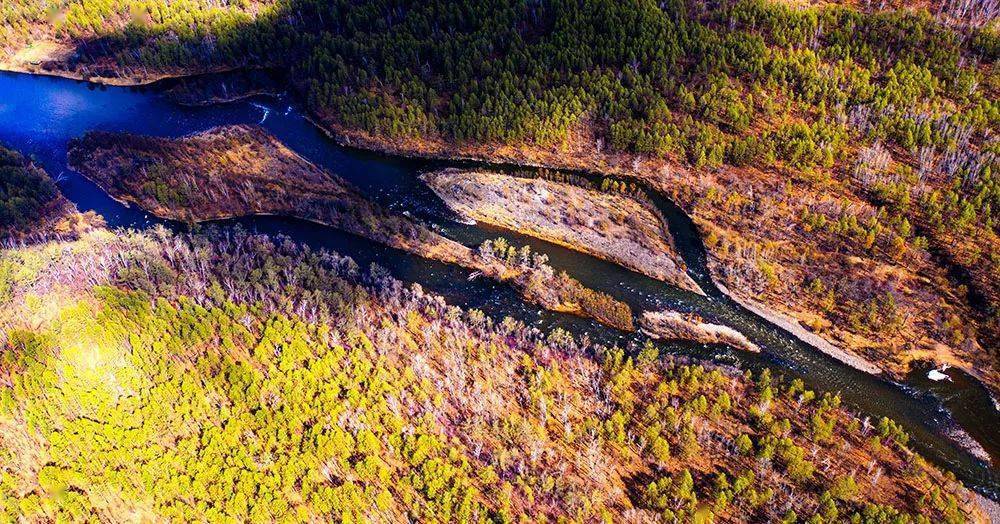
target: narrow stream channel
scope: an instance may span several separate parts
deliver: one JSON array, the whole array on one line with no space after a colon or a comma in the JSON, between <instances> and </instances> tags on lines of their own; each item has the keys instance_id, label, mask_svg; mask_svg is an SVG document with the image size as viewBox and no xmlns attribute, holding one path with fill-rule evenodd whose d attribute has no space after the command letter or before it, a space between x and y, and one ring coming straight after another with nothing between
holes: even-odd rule
<instances>
[{"instance_id":1,"label":"narrow stream channel","mask_svg":"<svg viewBox=\"0 0 1000 524\"><path fill-rule=\"evenodd\" d=\"M956 429L964 430L985 448L996 464L1000 464L1000 414L984 387L972 378L952 368L953 382L931 382L917 371L902 385L863 373L829 357L721 295L708 276L703 247L690 219L666 198L653 195L654 204L660 209L695 280L708 292L706 297L689 293L608 262L555 245L498 228L464 225L454 221L445 207L416 176L427 169L464 164L404 159L339 147L308 122L289 97L261 98L202 108L183 108L168 101L154 88L106 88L69 80L0 72L0 142L28 154L57 179L63 192L82 210L93 210L103 215L110 226L140 228L159 223L181 228L119 204L66 165L66 147L69 140L93 129L175 137L225 124L260 124L302 156L352 182L371 199L398 212L407 212L438 227L444 234L470 246L500 235L549 255L552 267L563 269L589 287L606 292L628 303L637 312L667 308L697 313L710 321L735 327L764 349L761 354L750 354L726 347L684 343L659 344L662 353L686 356L757 370L770 367L775 375L801 379L816 391L840 392L847 406L874 418L888 416L900 422L911 435L912 447L994 501L1000 498L1000 478L997 469L971 455L947 436ZM524 302L512 288L486 279L468 279L470 271L419 258L333 229L295 219L271 217L250 217L223 222L270 234L282 234L311 246L331 249L354 258L361 266L377 262L405 282L416 282L458 306L480 309L495 319L510 316L544 330L560 327L600 343L625 345L644 342L643 336L626 334L574 316L545 311Z\"/></svg>"}]
</instances>

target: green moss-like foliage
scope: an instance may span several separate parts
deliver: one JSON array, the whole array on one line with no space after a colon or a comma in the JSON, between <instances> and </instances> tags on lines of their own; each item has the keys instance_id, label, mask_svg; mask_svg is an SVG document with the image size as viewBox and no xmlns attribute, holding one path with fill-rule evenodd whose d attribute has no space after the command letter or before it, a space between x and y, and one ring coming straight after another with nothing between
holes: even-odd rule
<instances>
[{"instance_id":1,"label":"green moss-like foliage","mask_svg":"<svg viewBox=\"0 0 1000 524\"><path fill-rule=\"evenodd\" d=\"M18 153L0 146L0 236L27 230L48 214L60 194L55 184L44 171L31 165L25 158Z\"/></svg>"},{"instance_id":2,"label":"green moss-like foliage","mask_svg":"<svg viewBox=\"0 0 1000 524\"><path fill-rule=\"evenodd\" d=\"M791 511L824 523L849 514L898 522L960 521L968 517L961 488L905 449L905 434L889 420L865 428L829 394L819 399L798 381L788 386L764 372L754 381L732 371L661 362L650 344L635 358L619 348L588 347L562 331L539 335L510 319L495 323L478 311L462 312L415 288L406 288L377 269L362 272L348 259L237 231L212 231L196 236L175 236L160 229L145 233L92 232L72 243L54 243L0 252L0 289L5 289L0 319L7 326L0 355L0 521L167 520L224 522L341 520L345 521L512 522L520 515L575 521L636 517L671 522L675 519L776 520Z\"/></svg>"}]
</instances>

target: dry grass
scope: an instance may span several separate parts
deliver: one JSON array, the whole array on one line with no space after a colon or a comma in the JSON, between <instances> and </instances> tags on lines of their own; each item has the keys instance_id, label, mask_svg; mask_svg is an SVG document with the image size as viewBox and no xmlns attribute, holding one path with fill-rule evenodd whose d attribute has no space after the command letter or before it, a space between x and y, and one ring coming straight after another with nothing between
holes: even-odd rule
<instances>
[{"instance_id":1,"label":"dry grass","mask_svg":"<svg viewBox=\"0 0 1000 524\"><path fill-rule=\"evenodd\" d=\"M608 260L690 291L701 292L700 288L687 274L685 265L675 249L668 231L658 216L642 204L625 195L591 190L573 185L541 179L528 179L493 173L447 170L441 172L424 174L423 178L438 195L454 210L464 216L540 238Z\"/></svg>"}]
</instances>

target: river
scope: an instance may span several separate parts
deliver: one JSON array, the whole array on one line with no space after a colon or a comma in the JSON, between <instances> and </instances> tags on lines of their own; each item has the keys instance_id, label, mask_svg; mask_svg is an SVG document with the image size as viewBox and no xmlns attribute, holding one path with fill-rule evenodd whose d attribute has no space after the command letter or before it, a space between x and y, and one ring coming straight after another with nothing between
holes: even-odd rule
<instances>
[{"instance_id":1,"label":"river","mask_svg":"<svg viewBox=\"0 0 1000 524\"><path fill-rule=\"evenodd\" d=\"M733 302L719 291L708 276L704 249L690 219L665 197L654 197L694 278L708 292L706 297L687 292L605 261L546 242L496 228L456 223L447 209L416 176L424 170L463 164L398 158L338 146L312 124L289 96L258 98L200 108L181 107L171 102L156 88L101 87L77 81L34 75L0 73L0 142L31 156L55 178L65 195L83 211L92 210L104 216L110 226L140 228L159 223L181 228L114 201L95 185L67 167L66 148L69 140L91 130L119 131L174 137L228 124L260 124L297 153L351 181L371 199L398 212L406 212L424 220L448 236L470 246L500 235L548 255L553 268L566 271L588 286L622 299L638 312L666 308L697 313L708 320L738 329L764 350L760 354L750 354L726 347L684 343L659 344L661 353L689 357L756 370L770 367L775 375L801 379L811 388L821 392L840 392L846 406L872 418L872 422L885 415L897 420L911 434L911 446L991 499L1000 500L1000 475L997 468L973 456L948 436L960 430L972 436L988 453L994 464L1000 464L1000 413L983 385L955 368L948 371L952 382L930 382L922 369L901 385L857 370L824 354ZM626 334L579 317L546 311L525 302L511 287L482 278L470 279L468 270L422 259L321 225L280 217L248 217L223 222L270 234L282 234L300 242L349 255L362 265L379 263L404 282L416 282L461 307L481 309L497 321L507 315L544 330L560 327L600 343L625 345L644 342L642 336Z\"/></svg>"}]
</instances>

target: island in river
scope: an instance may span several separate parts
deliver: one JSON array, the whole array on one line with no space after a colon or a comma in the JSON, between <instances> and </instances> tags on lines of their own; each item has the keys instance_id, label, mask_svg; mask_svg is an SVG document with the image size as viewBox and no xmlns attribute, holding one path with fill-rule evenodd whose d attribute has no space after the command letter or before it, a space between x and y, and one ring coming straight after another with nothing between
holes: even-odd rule
<instances>
[{"instance_id":1,"label":"island in river","mask_svg":"<svg viewBox=\"0 0 1000 524\"><path fill-rule=\"evenodd\" d=\"M703 294L702 290L687 273L685 264L678 254L666 225L656 211L641 201L615 191L600 191L578 185L539 178L528 178L489 172L448 169L426 174L421 177L450 208L464 217L513 230L593 255L690 291Z\"/></svg>"},{"instance_id":2,"label":"island in river","mask_svg":"<svg viewBox=\"0 0 1000 524\"><path fill-rule=\"evenodd\" d=\"M590 290L564 272L558 274L539 257L496 241L475 250L446 238L417 221L371 203L345 180L307 161L257 126L226 126L175 139L93 131L70 144L69 165L91 179L117 200L133 203L159 217L189 223L252 215L275 215L290 216L324 224L430 259L466 267L498 281L510 282L527 299L546 308L586 316L625 331L635 330L631 308L606 294Z\"/></svg>"},{"instance_id":3,"label":"island in river","mask_svg":"<svg viewBox=\"0 0 1000 524\"><path fill-rule=\"evenodd\" d=\"M696 315L669 311L643 312L640 322L642 330L654 338L661 339L681 339L692 340L707 344L720 343L751 352L760 352L760 348L740 332L730 327L706 322Z\"/></svg>"}]
</instances>

